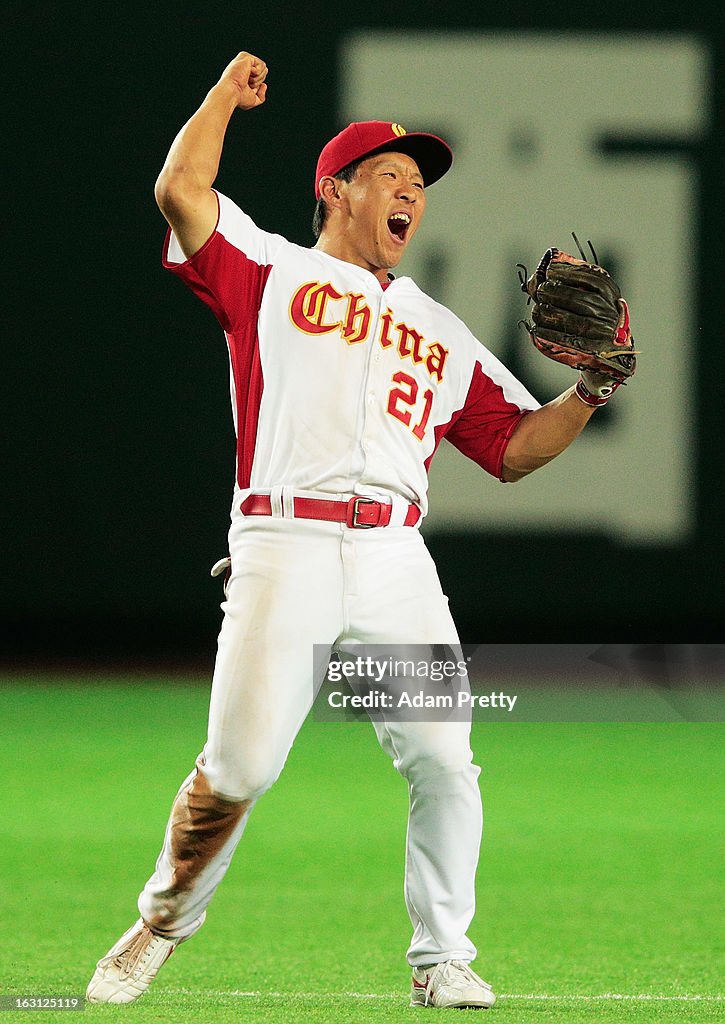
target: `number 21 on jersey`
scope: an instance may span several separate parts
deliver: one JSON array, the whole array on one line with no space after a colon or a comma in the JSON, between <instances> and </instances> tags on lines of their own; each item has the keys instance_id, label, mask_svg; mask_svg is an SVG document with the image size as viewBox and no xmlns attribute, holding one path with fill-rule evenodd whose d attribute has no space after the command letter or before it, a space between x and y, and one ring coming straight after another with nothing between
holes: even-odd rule
<instances>
[{"instance_id":1,"label":"number 21 on jersey","mask_svg":"<svg viewBox=\"0 0 725 1024\"><path fill-rule=\"evenodd\" d=\"M413 417L413 409L417 406L419 388L417 380L409 374L403 371L398 371L392 376L392 381L399 386L391 388L388 398L387 412L409 428ZM418 422L412 429L412 433L418 440L422 441L424 437L433 402L433 391L428 387L423 394L423 409Z\"/></svg>"}]
</instances>

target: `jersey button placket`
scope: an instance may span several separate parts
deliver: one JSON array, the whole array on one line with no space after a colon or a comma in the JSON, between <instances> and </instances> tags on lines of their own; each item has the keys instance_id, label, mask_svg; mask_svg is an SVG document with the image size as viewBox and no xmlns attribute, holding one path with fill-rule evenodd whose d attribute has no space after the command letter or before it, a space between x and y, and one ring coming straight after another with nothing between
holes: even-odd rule
<instances>
[{"instance_id":1,"label":"jersey button placket","mask_svg":"<svg viewBox=\"0 0 725 1024\"><path fill-rule=\"evenodd\" d=\"M364 476L367 462L367 456L370 450L371 435L370 428L370 418L368 410L373 408L377 399L376 391L368 389L375 375L373 363L379 361L375 358L379 355L377 337L378 326L375 332L370 335L368 342L368 356L365 367L362 384L366 395L359 439L360 448L364 457L365 463L359 476ZM378 302L377 316L376 321L379 326L383 303L383 297L382 292Z\"/></svg>"}]
</instances>

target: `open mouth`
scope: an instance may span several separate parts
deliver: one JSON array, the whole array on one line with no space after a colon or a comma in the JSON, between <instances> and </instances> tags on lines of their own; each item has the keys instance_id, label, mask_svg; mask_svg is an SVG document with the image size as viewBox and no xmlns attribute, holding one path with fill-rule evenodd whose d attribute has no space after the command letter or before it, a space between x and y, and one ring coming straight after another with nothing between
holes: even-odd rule
<instances>
[{"instance_id":1,"label":"open mouth","mask_svg":"<svg viewBox=\"0 0 725 1024\"><path fill-rule=\"evenodd\" d=\"M390 232L397 241L404 242L406 238L411 222L410 216L406 213L402 212L392 214L387 221L387 225Z\"/></svg>"}]
</instances>

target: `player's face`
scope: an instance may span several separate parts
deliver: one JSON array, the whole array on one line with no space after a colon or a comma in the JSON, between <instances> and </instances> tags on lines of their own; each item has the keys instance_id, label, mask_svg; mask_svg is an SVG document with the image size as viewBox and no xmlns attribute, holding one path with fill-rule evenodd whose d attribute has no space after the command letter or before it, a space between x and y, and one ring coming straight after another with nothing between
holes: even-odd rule
<instances>
[{"instance_id":1,"label":"player's face","mask_svg":"<svg viewBox=\"0 0 725 1024\"><path fill-rule=\"evenodd\" d=\"M425 210L426 200L423 180L415 160L403 153L391 152L376 155L363 161L354 180L344 185L343 192L347 217L345 239L356 258L350 261L367 266L373 273L397 266L406 248L417 230Z\"/></svg>"}]
</instances>

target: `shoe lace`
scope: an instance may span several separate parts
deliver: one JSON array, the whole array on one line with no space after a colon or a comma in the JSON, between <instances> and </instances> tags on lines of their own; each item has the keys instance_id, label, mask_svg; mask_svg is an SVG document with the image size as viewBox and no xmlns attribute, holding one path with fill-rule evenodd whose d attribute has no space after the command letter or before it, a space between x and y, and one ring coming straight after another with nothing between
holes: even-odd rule
<instances>
[{"instance_id":1,"label":"shoe lace","mask_svg":"<svg viewBox=\"0 0 725 1024\"><path fill-rule=\"evenodd\" d=\"M130 977L137 970L143 968L150 955L154 941L157 937L145 926L134 936L129 946L115 957L113 962L119 969L122 976Z\"/></svg>"},{"instance_id":2,"label":"shoe lace","mask_svg":"<svg viewBox=\"0 0 725 1024\"><path fill-rule=\"evenodd\" d=\"M427 984L425 990L425 1000L424 1005L428 1006L431 1001L430 996L434 985L442 971L442 970L446 963L437 963L434 967L430 974L427 977Z\"/></svg>"}]
</instances>

